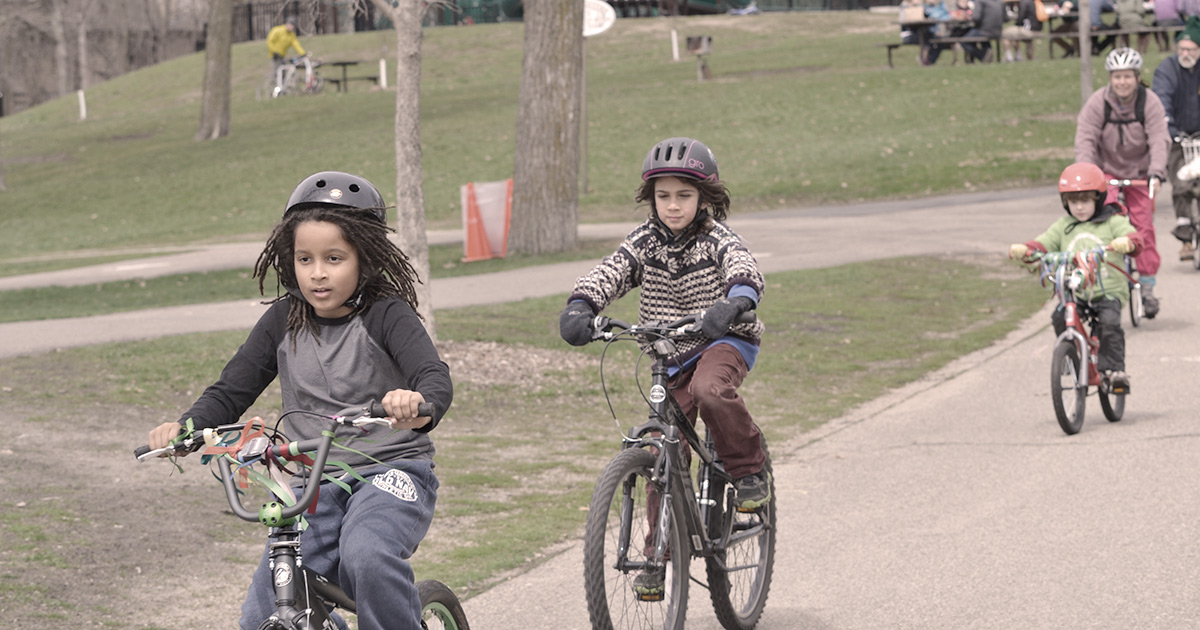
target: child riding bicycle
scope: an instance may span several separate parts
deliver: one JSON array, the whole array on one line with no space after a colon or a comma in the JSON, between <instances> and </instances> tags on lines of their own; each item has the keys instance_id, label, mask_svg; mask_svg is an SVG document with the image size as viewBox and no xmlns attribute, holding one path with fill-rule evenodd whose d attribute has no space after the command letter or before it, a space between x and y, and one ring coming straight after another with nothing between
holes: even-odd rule
<instances>
[{"instance_id":1,"label":"child riding bicycle","mask_svg":"<svg viewBox=\"0 0 1200 630\"><path fill-rule=\"evenodd\" d=\"M704 311L703 335L678 340L669 382L675 397L689 420L694 423L698 412L714 436L717 453L735 482L739 507L753 510L771 499L761 435L737 389L754 364L764 328L760 320L750 324L733 324L741 312L755 309L762 295L764 284L756 262L737 235L723 224L731 206L728 190L718 177L718 164L707 146L691 138L672 138L655 144L644 159L641 184L635 201L650 205L648 219L628 235L618 249L577 281L560 318L560 334L570 345L584 345L592 339L591 323L596 314L634 288L640 286L639 321L671 321Z\"/></svg>"},{"instance_id":2,"label":"child riding bicycle","mask_svg":"<svg viewBox=\"0 0 1200 630\"><path fill-rule=\"evenodd\" d=\"M1049 252L1081 253L1105 244L1111 248L1105 255L1106 263L1098 269L1099 280L1077 298L1077 303L1096 314L1100 347L1097 366L1114 389L1128 391L1130 378L1125 369L1125 347L1121 316L1123 306L1130 298L1129 287L1124 277L1113 269L1124 269L1123 255L1136 253L1142 244L1141 236L1123 214L1120 204L1104 204L1108 188L1107 178L1098 166L1087 163L1076 163L1067 167L1060 177L1058 188L1063 206L1069 215L1059 219L1034 240L1010 245L1009 258L1029 262ZM1063 310L1059 307L1052 315L1055 334L1060 336L1066 328Z\"/></svg>"},{"instance_id":3,"label":"child riding bicycle","mask_svg":"<svg viewBox=\"0 0 1200 630\"><path fill-rule=\"evenodd\" d=\"M254 268L260 291L272 275L286 292L275 299L220 375L178 421L165 423L150 431L149 448L164 448L182 432L235 423L278 376L282 391L282 412L305 411L283 417L284 433L297 441L320 437L328 425L313 414L331 415L369 400L380 401L392 425L337 429L338 456L348 473L321 484L315 511L306 515L308 527L300 545L306 566L338 583L357 604L359 628L420 628L420 602L409 559L431 523L438 484L433 468L434 447L429 435L452 402L452 384L447 365L441 361L416 312L415 273L405 254L389 240L384 199L369 181L351 174L331 171L314 174L297 185ZM254 630L276 610L271 572L265 552L243 605L240 629ZM433 416L417 413L421 402L433 403Z\"/></svg>"}]
</instances>

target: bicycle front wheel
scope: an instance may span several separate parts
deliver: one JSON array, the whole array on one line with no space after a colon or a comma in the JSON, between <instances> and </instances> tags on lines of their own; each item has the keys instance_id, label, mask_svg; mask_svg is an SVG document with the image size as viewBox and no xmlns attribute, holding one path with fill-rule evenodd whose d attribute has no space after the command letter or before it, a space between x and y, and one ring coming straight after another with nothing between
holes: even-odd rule
<instances>
[{"instance_id":1,"label":"bicycle front wheel","mask_svg":"<svg viewBox=\"0 0 1200 630\"><path fill-rule=\"evenodd\" d=\"M435 580L422 580L417 585L422 608L422 628L429 630L470 630L465 613L459 600L452 590L444 584Z\"/></svg>"},{"instance_id":2,"label":"bicycle front wheel","mask_svg":"<svg viewBox=\"0 0 1200 630\"><path fill-rule=\"evenodd\" d=\"M756 626L766 602L772 578L775 549L776 523L776 494L769 452L763 470L768 473L770 498L767 504L752 512L741 512L732 505L733 493L727 492L723 483L716 483L712 496L715 500L709 520L711 537L715 540L723 539L727 530L730 534L728 543L713 556L706 559L706 565L711 597L715 612L723 627L729 630L750 630ZM765 438L762 446L766 452Z\"/></svg>"},{"instance_id":3,"label":"bicycle front wheel","mask_svg":"<svg viewBox=\"0 0 1200 630\"><path fill-rule=\"evenodd\" d=\"M1134 327L1138 327L1143 316L1143 311L1142 292L1140 283L1135 282L1130 284L1130 295L1129 306L1131 322Z\"/></svg>"},{"instance_id":4,"label":"bicycle front wheel","mask_svg":"<svg viewBox=\"0 0 1200 630\"><path fill-rule=\"evenodd\" d=\"M597 482L589 508L584 544L585 586L590 620L594 630L683 630L686 611L690 551L684 531L682 508L675 500L663 510L660 499L665 487L651 478L656 456L644 449L626 449L612 459ZM666 547L665 557L655 560L654 548L664 542Z\"/></svg>"},{"instance_id":5,"label":"bicycle front wheel","mask_svg":"<svg viewBox=\"0 0 1200 630\"><path fill-rule=\"evenodd\" d=\"M1057 419L1063 431L1069 435L1077 434L1082 426L1084 417L1087 389L1086 375L1081 375L1080 357L1077 345L1072 342L1062 342L1055 345L1052 362L1051 377L1051 392Z\"/></svg>"}]
</instances>

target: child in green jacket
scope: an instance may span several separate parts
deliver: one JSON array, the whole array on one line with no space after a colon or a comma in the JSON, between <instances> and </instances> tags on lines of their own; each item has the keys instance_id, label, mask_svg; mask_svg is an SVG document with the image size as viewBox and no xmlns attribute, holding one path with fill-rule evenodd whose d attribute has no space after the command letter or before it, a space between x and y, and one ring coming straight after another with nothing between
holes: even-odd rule
<instances>
[{"instance_id":1,"label":"child in green jacket","mask_svg":"<svg viewBox=\"0 0 1200 630\"><path fill-rule=\"evenodd\" d=\"M1123 255L1136 253L1142 239L1117 204L1103 204L1108 187L1105 175L1097 165L1078 162L1066 168L1061 175L1058 189L1064 207L1068 215L1059 219L1034 240L1010 245L1009 258L1028 262L1036 253L1061 252L1080 253L1104 244L1111 247L1104 259L1109 263L1098 268L1098 282L1077 295L1077 303L1097 314L1097 332L1100 344L1097 367L1106 376L1113 391L1129 391L1129 377L1125 370L1124 334L1121 325L1121 310L1131 297L1126 279L1116 270L1124 268ZM1051 315L1056 335L1061 335L1066 329L1064 310L1060 307Z\"/></svg>"}]
</instances>

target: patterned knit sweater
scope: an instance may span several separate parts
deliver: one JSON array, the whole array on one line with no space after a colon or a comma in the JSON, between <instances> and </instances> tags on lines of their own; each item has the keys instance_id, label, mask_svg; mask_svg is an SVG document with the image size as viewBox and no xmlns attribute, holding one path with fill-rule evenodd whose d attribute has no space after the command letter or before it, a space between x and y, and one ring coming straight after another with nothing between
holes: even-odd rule
<instances>
[{"instance_id":1,"label":"patterned knit sweater","mask_svg":"<svg viewBox=\"0 0 1200 630\"><path fill-rule=\"evenodd\" d=\"M583 300L597 313L636 287L640 287L639 322L670 322L687 315L699 313L725 297L733 286L745 285L753 289L761 300L764 288L764 280L753 257L734 232L723 224L714 222L710 231L689 230L677 238L652 218L633 230L615 252L578 280L568 301ZM678 351L671 359L684 363L704 350L712 342L700 335L676 340ZM758 346L764 329L761 320L750 324L734 324L729 334Z\"/></svg>"}]
</instances>

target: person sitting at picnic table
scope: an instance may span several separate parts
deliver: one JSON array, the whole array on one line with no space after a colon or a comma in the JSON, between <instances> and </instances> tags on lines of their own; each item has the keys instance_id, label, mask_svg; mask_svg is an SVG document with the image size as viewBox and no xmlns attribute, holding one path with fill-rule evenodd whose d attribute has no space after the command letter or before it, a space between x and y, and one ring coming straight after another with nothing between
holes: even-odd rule
<instances>
[{"instance_id":1,"label":"person sitting at picnic table","mask_svg":"<svg viewBox=\"0 0 1200 630\"><path fill-rule=\"evenodd\" d=\"M1179 0L1154 0L1154 6L1155 26L1182 26L1184 22L1179 9ZM1168 33L1157 33L1156 36L1159 46L1159 51L1165 53L1170 50L1170 37Z\"/></svg>"},{"instance_id":2,"label":"person sitting at picnic table","mask_svg":"<svg viewBox=\"0 0 1200 630\"><path fill-rule=\"evenodd\" d=\"M1040 33L1043 28L1042 22L1038 20L1035 0L1019 0L1015 23L1004 27L1002 33L1002 46L1004 47L1005 61L1012 62L1021 60L1020 41L1024 41L1026 51L1025 58L1032 61L1034 57L1033 48L1033 33Z\"/></svg>"},{"instance_id":3,"label":"person sitting at picnic table","mask_svg":"<svg viewBox=\"0 0 1200 630\"><path fill-rule=\"evenodd\" d=\"M1143 8L1143 0L1116 0L1117 26L1122 30L1133 30L1140 31L1145 29L1146 25ZM1140 54L1145 52L1150 35L1149 33L1138 33L1136 40L1136 49ZM1119 35L1119 45L1127 48L1133 48L1129 35Z\"/></svg>"},{"instance_id":4,"label":"person sitting at picnic table","mask_svg":"<svg viewBox=\"0 0 1200 630\"><path fill-rule=\"evenodd\" d=\"M946 23L952 19L951 14L943 0L925 0L924 12L927 19L936 20L942 23L930 27L930 36L927 40L928 44L921 52L921 65L934 65L942 50L949 48L934 41L933 37L950 35L950 31Z\"/></svg>"},{"instance_id":5,"label":"person sitting at picnic table","mask_svg":"<svg viewBox=\"0 0 1200 630\"><path fill-rule=\"evenodd\" d=\"M975 20L976 26L966 33L966 37L985 37L991 40L1000 38L1004 22L1006 21L1006 13L1001 0L980 0L976 3L975 14ZM966 42L962 45L964 50L967 63L988 61L993 54L990 41L981 43Z\"/></svg>"}]
</instances>

